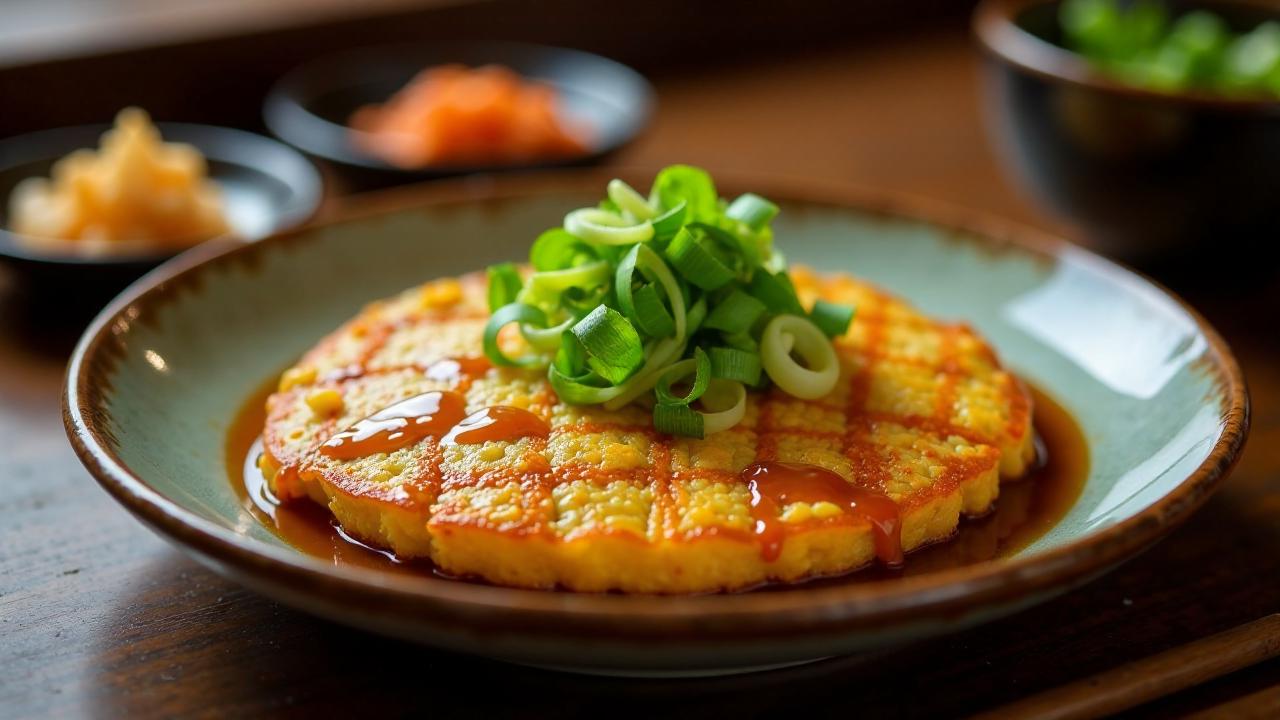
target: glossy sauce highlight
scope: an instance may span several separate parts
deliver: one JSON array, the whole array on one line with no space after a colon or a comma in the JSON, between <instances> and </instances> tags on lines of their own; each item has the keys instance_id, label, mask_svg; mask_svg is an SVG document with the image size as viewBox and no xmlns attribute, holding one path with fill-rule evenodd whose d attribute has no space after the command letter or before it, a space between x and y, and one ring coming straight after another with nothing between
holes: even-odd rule
<instances>
[{"instance_id":1,"label":"glossy sauce highlight","mask_svg":"<svg viewBox=\"0 0 1280 720\"><path fill-rule=\"evenodd\" d=\"M770 461L749 465L741 474L747 483L751 498L750 507L763 558L768 561L775 561L781 553L786 532L786 523L780 517L785 506L797 502L811 503L828 502L838 505L847 512L870 523L877 557L883 563L891 567L900 566L904 560L901 539L901 516L897 503L884 494L859 487L845 480L839 474L819 466L788 462Z\"/></svg>"},{"instance_id":2,"label":"glossy sauce highlight","mask_svg":"<svg viewBox=\"0 0 1280 720\"><path fill-rule=\"evenodd\" d=\"M877 581L941 571L1010 555L1022 550L1055 526L1078 499L1089 471L1088 449L1080 430L1069 414L1050 398L1032 387L1038 459L1023 479L1002 482L996 508L982 517L964 519L955 537L911 552L908 560L896 566L886 560L875 567L837 576L802 581L819 585ZM400 574L429 575L435 571L429 561L401 561L388 552L364 545L344 534L324 507L304 500L279 504L267 488L256 461L261 452L259 437L264 421L264 404L276 383L267 383L246 403L228 435L227 455L232 485L248 511L297 549L330 562L376 568ZM836 501L846 492L842 486L828 486L829 480L777 481L777 469L754 473L754 493L760 496L759 506L769 503ZM892 537L889 510L868 494L843 498L860 514L876 515L881 521L877 533ZM878 542L877 553L883 560L894 557L891 539L882 549ZM767 523L761 534L762 552L767 552L772 535ZM441 434L464 420L460 407L457 418ZM761 589L784 589L793 585L775 584Z\"/></svg>"},{"instance_id":3,"label":"glossy sauce highlight","mask_svg":"<svg viewBox=\"0 0 1280 720\"><path fill-rule=\"evenodd\" d=\"M523 437L547 437L551 430L547 422L537 415L527 410L508 406L492 406L481 410L468 416L452 428L442 440L443 445L478 444L490 441L514 441Z\"/></svg>"},{"instance_id":4,"label":"glossy sauce highlight","mask_svg":"<svg viewBox=\"0 0 1280 720\"><path fill-rule=\"evenodd\" d=\"M451 391L431 391L411 397L393 404L359 421L351 427L334 435L319 448L320 454L337 459L353 459L377 453L390 452L409 446L430 435L442 436L465 417L465 400L461 394Z\"/></svg>"}]
</instances>

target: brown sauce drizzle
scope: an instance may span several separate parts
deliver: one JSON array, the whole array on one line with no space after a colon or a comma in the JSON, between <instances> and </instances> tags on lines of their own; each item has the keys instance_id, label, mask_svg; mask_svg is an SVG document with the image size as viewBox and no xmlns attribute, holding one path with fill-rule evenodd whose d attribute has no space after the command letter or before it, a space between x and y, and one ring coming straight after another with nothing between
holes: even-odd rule
<instances>
[{"instance_id":1,"label":"brown sauce drizzle","mask_svg":"<svg viewBox=\"0 0 1280 720\"><path fill-rule=\"evenodd\" d=\"M513 441L523 437L547 437L551 430L547 422L537 415L527 410L508 406L492 406L481 410L468 416L452 428L442 440L442 444L477 444L489 441Z\"/></svg>"},{"instance_id":2,"label":"brown sauce drizzle","mask_svg":"<svg viewBox=\"0 0 1280 720\"><path fill-rule=\"evenodd\" d=\"M465 399L458 393L450 391L431 391L402 400L359 421L350 428L334 435L319 448L322 455L341 460L352 459L382 452L390 452L411 445L428 436L442 436L465 416Z\"/></svg>"},{"instance_id":3,"label":"brown sauce drizzle","mask_svg":"<svg viewBox=\"0 0 1280 720\"><path fill-rule=\"evenodd\" d=\"M436 361L427 366L424 371L428 379L444 382L457 382L463 379L477 377L486 373L493 366L486 357L480 356L478 357L467 357L447 358Z\"/></svg>"},{"instance_id":4,"label":"brown sauce drizzle","mask_svg":"<svg viewBox=\"0 0 1280 720\"><path fill-rule=\"evenodd\" d=\"M1031 386L1039 460L1021 480L1002 482L999 499L990 514L964 520L955 538L912 551L910 560L899 567L881 566L833 577L814 578L803 582L814 586L875 582L938 572L1012 555L1031 544L1059 522L1080 496L1089 469L1089 453L1082 432L1070 415L1052 399ZM232 486L247 511L297 549L336 564L373 568L392 573L419 576L436 573L430 562L396 559L391 553L367 546L342 533L325 507L303 500L279 503L268 489L256 462L261 452L260 435L265 419L264 402L276 387L274 377L247 401L230 429L226 451ZM756 591L784 590L793 584L766 585ZM789 493L790 502L802 499Z\"/></svg>"},{"instance_id":5,"label":"brown sauce drizzle","mask_svg":"<svg viewBox=\"0 0 1280 720\"><path fill-rule=\"evenodd\" d=\"M751 497L750 505L756 534L761 543L761 553L766 561L776 560L780 555L786 532L786 524L780 517L785 505L798 502L814 503L826 501L870 522L877 556L885 564L892 567L901 565L903 561L901 538L901 517L897 504L886 495L859 487L846 481L838 474L821 466L775 461L750 464L741 475L747 482Z\"/></svg>"}]
</instances>

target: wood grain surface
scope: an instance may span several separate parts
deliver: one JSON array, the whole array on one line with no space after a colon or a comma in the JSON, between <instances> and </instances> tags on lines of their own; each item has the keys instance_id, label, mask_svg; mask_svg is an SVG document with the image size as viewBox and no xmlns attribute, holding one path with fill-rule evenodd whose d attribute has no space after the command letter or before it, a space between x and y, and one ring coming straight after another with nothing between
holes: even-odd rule
<instances>
[{"instance_id":1,"label":"wood grain surface","mask_svg":"<svg viewBox=\"0 0 1280 720\"><path fill-rule=\"evenodd\" d=\"M831 715L871 717L941 717L984 711L1219 632L1280 610L1280 339L1275 319L1280 303L1280 278L1161 274L1218 325L1239 356L1254 394L1254 431L1242 461L1222 490L1190 522L1137 560L1058 600L984 627L898 649L777 672L719 679L635 681L561 675L442 653L352 631L276 605L217 577L146 531L98 489L69 450L58 413L62 371L77 323L53 324L46 307L30 308L9 293L0 297L0 703L0 717L161 717L481 715L564 716L661 712L666 717L780 715L814 707ZM981 127L976 54L958 31L716 66L654 77L663 101L654 129L617 162L656 164L680 160L725 169L839 179L931 196L1045 227L1055 226L1019 196L1003 177ZM1280 717L1280 662L1270 661L1139 708L1133 716Z\"/></svg>"},{"instance_id":2,"label":"wood grain surface","mask_svg":"<svg viewBox=\"0 0 1280 720\"><path fill-rule=\"evenodd\" d=\"M1117 713L1210 681L1280 656L1280 614L1272 614L1208 637L1191 642L973 716L970 720L1079 720Z\"/></svg>"}]
</instances>

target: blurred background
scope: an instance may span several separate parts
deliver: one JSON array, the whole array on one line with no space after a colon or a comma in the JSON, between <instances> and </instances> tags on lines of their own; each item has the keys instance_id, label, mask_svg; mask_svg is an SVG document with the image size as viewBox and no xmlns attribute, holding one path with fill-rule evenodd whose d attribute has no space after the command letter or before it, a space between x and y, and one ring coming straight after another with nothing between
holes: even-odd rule
<instances>
[{"instance_id":1,"label":"blurred background","mask_svg":"<svg viewBox=\"0 0 1280 720\"><path fill-rule=\"evenodd\" d=\"M159 121L186 121L263 131L263 100L275 81L299 64L345 49L393 43L420 44L512 40L588 50L628 64L652 79L658 94L656 115L636 143L609 160L627 164L659 165L678 160L727 171L740 170L843 179L933 195L1027 220L1033 217L998 176L977 120L976 60L966 31L972 3L935 0L889 3L872 0L800 0L796 2L648 2L606 9L586 0L516 1L372 0L355 4L330 0L187 0L179 3L156 0L19 0L6 3L0 33L1 136L75 124L108 122L122 106L138 105ZM328 172L332 195L346 194L342 179Z\"/></svg>"},{"instance_id":2,"label":"blurred background","mask_svg":"<svg viewBox=\"0 0 1280 720\"><path fill-rule=\"evenodd\" d=\"M1280 571L1280 496L1280 334L1275 331L1280 288L1270 250L1280 220L1280 104L1264 83L1280 78L1280 27L1239 40L1280 15L1274 1L1165 2L1162 21L1112 10L1137 4L1081 2L1080 26L1064 28L1056 0L895 0L651 0L623 4L568 0L6 0L0 3L0 228L11 189L75 148L90 146L123 107L143 107L166 135L200 147L215 174L250 197L251 235L339 215L379 192L426 193L461 170L400 171L344 160L323 148L324 118L340 123L355 106L339 87L346 51L392 47L353 74L376 81L384 98L405 81L405 67L505 41L549 46L553 56L525 49L506 56L521 73L578 83L608 98L608 142L569 163L656 168L679 161L726 173L760 174L860 185L915 196L1045 229L1134 265L1182 294L1225 334L1249 376L1255 409L1251 447L1226 489L1177 537L1110 577L1037 612L1035 638L1009 623L933 644L923 669L909 656L862 659L841 669L880 680L861 689L872 711L893 709L903 696L890 674L910 675L939 691L914 700L921 712L992 702L1069 677L1227 628L1280 605L1280 589L1259 580ZM0 617L7 588L38 588L33 605L82 609L98 594L140 592L136 614L110 627L106 675L87 682L80 658L32 623L23 627L21 668L35 709L70 687L61 707L109 696L120 714L148 709L122 688L163 686L137 647L164 653L169 617L210 624L207 657L193 657L188 686L263 710L262 696L331 697L268 659L278 652L376 651L393 655L409 650L293 616L178 559L96 491L66 445L58 407L64 364L80 328L115 291L166 255L81 259L32 252L0 231L0 435L29 448L22 463L0 456L0 512L21 513L15 540L0 542ZM1280 667L1274 662L1152 708L1152 718L1186 707L1225 707L1260 693L1280 705ZM109 555L120 581L109 589L82 586L76 559L94 552ZM527 692L578 692L587 681L530 677L515 682ZM258 685L227 687L215 671L226 661L252 666ZM846 693L847 678L820 678L794 692ZM71 539L61 531L69 512L95 519ZM743 703L742 685L727 680L704 688ZM1206 6L1223 19L1178 25L1184 14ZM404 711L394 698L364 693L369 707ZM609 696L615 685L594 683L582 703ZM652 685L659 698L683 697L684 688ZM1002 689L969 681L975 673L1002 678ZM49 134L48 130L92 124L89 134ZM269 639L250 630L274 626Z\"/></svg>"}]
</instances>

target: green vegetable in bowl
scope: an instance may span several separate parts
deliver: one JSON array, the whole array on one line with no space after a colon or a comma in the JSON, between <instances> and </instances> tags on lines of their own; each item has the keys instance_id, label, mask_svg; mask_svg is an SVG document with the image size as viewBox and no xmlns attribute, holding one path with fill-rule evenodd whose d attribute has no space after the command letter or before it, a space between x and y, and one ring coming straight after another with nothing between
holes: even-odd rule
<instances>
[{"instance_id":1,"label":"green vegetable in bowl","mask_svg":"<svg viewBox=\"0 0 1280 720\"><path fill-rule=\"evenodd\" d=\"M1065 45L1121 80L1145 88L1167 91L1198 89L1236 95L1280 94L1280 23L1266 22L1246 33L1235 33L1220 16L1205 10L1191 11L1171 22L1167 10L1158 0L1138 0L1126 3L1119 0L1066 0L1060 7L1059 17Z\"/></svg>"},{"instance_id":2,"label":"green vegetable in bowl","mask_svg":"<svg viewBox=\"0 0 1280 720\"><path fill-rule=\"evenodd\" d=\"M745 414L747 390L770 383L796 397L812 399L832 391L840 370L831 339L848 331L855 311L851 307L819 301L807 312L794 291L783 257L774 249L771 223L780 209L757 194L744 194L730 203L720 198L711 177L701 169L677 164L659 172L647 197L617 178L607 185L607 198L598 205L568 212L561 227L545 231L531 246L527 278L510 262L488 268L490 317L485 333L485 353L494 364L546 368L551 384L563 401L576 404L600 404L612 410L643 397L653 402L653 426L661 432L700 437L735 426ZM528 350L515 358L505 353L498 336L505 327L516 324Z\"/></svg>"}]
</instances>

